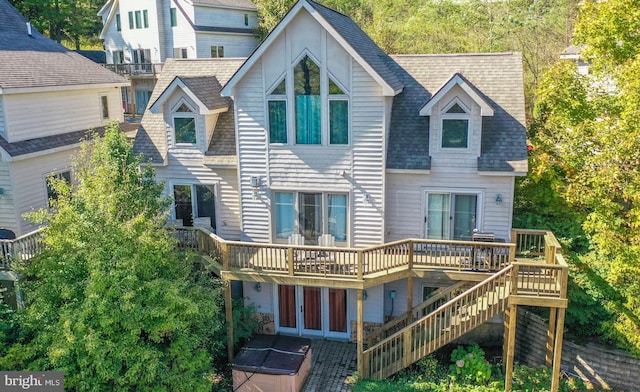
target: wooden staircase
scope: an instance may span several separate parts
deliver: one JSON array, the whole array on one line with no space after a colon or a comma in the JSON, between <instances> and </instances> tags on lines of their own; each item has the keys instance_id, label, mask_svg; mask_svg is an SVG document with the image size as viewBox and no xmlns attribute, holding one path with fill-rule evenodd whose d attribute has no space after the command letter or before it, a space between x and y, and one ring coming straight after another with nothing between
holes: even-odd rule
<instances>
[{"instance_id":1,"label":"wooden staircase","mask_svg":"<svg viewBox=\"0 0 640 392\"><path fill-rule=\"evenodd\" d=\"M408 366L461 336L497 315L505 311L508 298L511 293L515 276L514 266L510 265L502 270L450 300L430 313L412 322L390 336L363 351L363 377L378 380L388 377Z\"/></svg>"}]
</instances>

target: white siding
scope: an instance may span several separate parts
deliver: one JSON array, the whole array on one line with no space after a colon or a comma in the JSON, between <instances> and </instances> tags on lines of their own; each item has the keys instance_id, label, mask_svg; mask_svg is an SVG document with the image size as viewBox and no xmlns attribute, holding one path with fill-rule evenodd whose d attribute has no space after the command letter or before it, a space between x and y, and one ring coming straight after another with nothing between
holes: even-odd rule
<instances>
[{"instance_id":1,"label":"white siding","mask_svg":"<svg viewBox=\"0 0 640 392\"><path fill-rule=\"evenodd\" d=\"M119 5L122 25L122 31L120 32L126 48L131 49L150 49L152 62L161 62L161 58L159 38L159 25L162 19L158 9L156 0L136 0L134 1L121 1ZM148 13L149 27L136 29L135 26L135 11L142 11L147 9ZM134 28L130 29L128 12L133 12ZM130 60L126 62L131 62L131 52L124 54ZM141 13L141 19L143 18Z\"/></svg>"},{"instance_id":2,"label":"white siding","mask_svg":"<svg viewBox=\"0 0 640 392\"><path fill-rule=\"evenodd\" d=\"M47 207L46 177L55 172L66 171L71 170L71 160L70 156L75 153L78 149L72 149L34 158L18 161L13 163L13 172L15 196L14 206L19 217L21 217L24 213ZM32 225L21 218L19 224L20 228L19 232L23 234L34 229Z\"/></svg>"},{"instance_id":3,"label":"white siding","mask_svg":"<svg viewBox=\"0 0 640 392\"><path fill-rule=\"evenodd\" d=\"M194 25L223 27L244 28L257 28L257 15L255 11L231 9L212 7L196 6L194 10L195 16ZM249 25L245 27L244 20L244 15L249 14Z\"/></svg>"},{"instance_id":4,"label":"white siding","mask_svg":"<svg viewBox=\"0 0 640 392\"><path fill-rule=\"evenodd\" d=\"M160 167L156 169L156 181L166 183L166 193L172 197L172 184L203 184L215 186L216 202L216 223L218 235L229 240L240 240L240 235L239 196L238 196L237 173L236 169L210 169L202 165L202 159L187 159L170 154L168 167Z\"/></svg>"},{"instance_id":5,"label":"white siding","mask_svg":"<svg viewBox=\"0 0 640 392\"><path fill-rule=\"evenodd\" d=\"M277 285L263 282L261 284L261 291L257 292L255 288L256 282L251 282L243 281L243 293L246 303L250 303L256 306L256 311L260 313L274 313L275 311L274 297L276 296Z\"/></svg>"},{"instance_id":6,"label":"white siding","mask_svg":"<svg viewBox=\"0 0 640 392\"><path fill-rule=\"evenodd\" d=\"M20 233L16 211L14 204L15 196L12 184L11 168L11 164L7 162L0 162L0 188L2 188L4 192L2 196L0 196L0 228L5 228L14 231L18 236Z\"/></svg>"},{"instance_id":7,"label":"white siding","mask_svg":"<svg viewBox=\"0 0 640 392\"><path fill-rule=\"evenodd\" d=\"M384 210L385 206L384 195L384 159L385 155L384 114L384 101L381 88L365 70L354 62L351 100L352 142L353 155L352 159L354 208L353 215L353 246L362 246L379 244L384 241L383 230ZM363 201L368 193L370 200L368 205Z\"/></svg>"},{"instance_id":8,"label":"white siding","mask_svg":"<svg viewBox=\"0 0 640 392\"><path fill-rule=\"evenodd\" d=\"M0 136L5 137L3 138L7 139L7 134L6 129L5 122L4 101L4 95L0 95Z\"/></svg>"},{"instance_id":9,"label":"white siding","mask_svg":"<svg viewBox=\"0 0 640 392\"><path fill-rule=\"evenodd\" d=\"M215 33L211 33L199 32L196 36L196 45L197 51L196 56L199 58L211 58L211 46L224 46L224 56L229 58L242 57L248 57L257 45L257 39L252 35L231 34Z\"/></svg>"},{"instance_id":10,"label":"white siding","mask_svg":"<svg viewBox=\"0 0 640 392\"><path fill-rule=\"evenodd\" d=\"M269 227L269 212L270 206L269 195L265 186L268 177L265 123L265 108L261 65L259 60L254 68L249 72L238 86L236 100L236 122L238 130L237 144L242 211L241 215L243 231L241 239L257 242L270 242ZM263 186L259 189L257 197L253 198L253 191L250 185L250 181L253 176L259 177Z\"/></svg>"},{"instance_id":11,"label":"white siding","mask_svg":"<svg viewBox=\"0 0 640 392\"><path fill-rule=\"evenodd\" d=\"M111 118L123 121L120 88L103 89L79 90L42 93L14 94L5 96L6 124L8 131L8 140L12 142L71 132L101 126L105 123L102 116L100 95L107 95L109 103L109 113Z\"/></svg>"},{"instance_id":12,"label":"white siding","mask_svg":"<svg viewBox=\"0 0 640 392\"><path fill-rule=\"evenodd\" d=\"M384 302L384 285L379 285L372 287L366 289L367 296L363 303L364 305L364 321L367 322L384 323L384 310L383 306ZM353 321L357 321L357 290L349 290L349 320Z\"/></svg>"},{"instance_id":13,"label":"white siding","mask_svg":"<svg viewBox=\"0 0 640 392\"><path fill-rule=\"evenodd\" d=\"M514 177L508 176L482 176L471 170L464 171L456 168L433 170L430 175L420 174L410 174L388 173L386 179L387 198L386 205L386 242L409 238L422 238L424 234L425 201L423 192L430 190L457 192L463 192L469 190L479 190L481 194L478 209L480 230L495 233L498 238L508 239L510 234L512 216ZM497 194L501 194L503 200L501 205L497 205L495 201Z\"/></svg>"}]
</instances>

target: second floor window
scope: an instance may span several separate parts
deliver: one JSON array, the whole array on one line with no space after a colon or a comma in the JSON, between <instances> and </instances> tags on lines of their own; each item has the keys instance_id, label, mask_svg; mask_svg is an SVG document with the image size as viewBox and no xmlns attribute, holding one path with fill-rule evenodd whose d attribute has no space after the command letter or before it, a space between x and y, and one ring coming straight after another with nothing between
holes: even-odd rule
<instances>
[{"instance_id":1,"label":"second floor window","mask_svg":"<svg viewBox=\"0 0 640 392\"><path fill-rule=\"evenodd\" d=\"M105 95L101 95L100 98L101 105L102 117L103 119L107 119L109 118L109 114L108 97Z\"/></svg>"},{"instance_id":2,"label":"second floor window","mask_svg":"<svg viewBox=\"0 0 640 392\"><path fill-rule=\"evenodd\" d=\"M135 11L135 28L138 29L142 28L142 18L141 11Z\"/></svg>"},{"instance_id":3,"label":"second floor window","mask_svg":"<svg viewBox=\"0 0 640 392\"><path fill-rule=\"evenodd\" d=\"M294 86L295 108L296 140L296 144L321 144L321 108L320 85L320 70L316 63L306 54L294 68Z\"/></svg>"},{"instance_id":4,"label":"second floor window","mask_svg":"<svg viewBox=\"0 0 640 392\"><path fill-rule=\"evenodd\" d=\"M224 47L222 46L211 46L211 58L223 58L224 56Z\"/></svg>"},{"instance_id":5,"label":"second floor window","mask_svg":"<svg viewBox=\"0 0 640 392\"><path fill-rule=\"evenodd\" d=\"M120 14L116 14L115 17L116 25L116 29L117 31L121 31L121 21Z\"/></svg>"},{"instance_id":6,"label":"second floor window","mask_svg":"<svg viewBox=\"0 0 640 392\"><path fill-rule=\"evenodd\" d=\"M130 29L134 29L134 15L133 11L130 11L129 13L128 11L129 28Z\"/></svg>"},{"instance_id":7,"label":"second floor window","mask_svg":"<svg viewBox=\"0 0 640 392\"><path fill-rule=\"evenodd\" d=\"M287 112L286 108L287 104L286 97L286 83L284 79L271 91L267 99L269 126L269 139L270 143L287 143Z\"/></svg>"},{"instance_id":8,"label":"second floor window","mask_svg":"<svg viewBox=\"0 0 640 392\"><path fill-rule=\"evenodd\" d=\"M184 102L178 106L173 115L174 134L175 140L175 144L196 144L196 131L195 114Z\"/></svg>"},{"instance_id":9,"label":"second floor window","mask_svg":"<svg viewBox=\"0 0 640 392\"><path fill-rule=\"evenodd\" d=\"M177 15L176 8L170 8L170 14L171 26L173 27L177 26Z\"/></svg>"},{"instance_id":10,"label":"second floor window","mask_svg":"<svg viewBox=\"0 0 640 392\"><path fill-rule=\"evenodd\" d=\"M48 205L50 209L58 198L58 192L54 188L51 181L63 181L68 184L72 183L71 182L71 173L69 170L60 172L47 176L45 180L46 186Z\"/></svg>"},{"instance_id":11,"label":"second floor window","mask_svg":"<svg viewBox=\"0 0 640 392\"><path fill-rule=\"evenodd\" d=\"M447 107L442 115L442 130L441 147L448 149L467 149L469 146L469 116L468 112L461 103L456 100Z\"/></svg>"}]
</instances>

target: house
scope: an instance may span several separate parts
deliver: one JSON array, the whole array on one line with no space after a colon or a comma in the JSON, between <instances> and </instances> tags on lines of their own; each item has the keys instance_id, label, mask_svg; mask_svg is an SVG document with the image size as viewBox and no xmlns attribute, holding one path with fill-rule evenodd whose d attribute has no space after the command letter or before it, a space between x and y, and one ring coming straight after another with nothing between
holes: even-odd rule
<instances>
[{"instance_id":1,"label":"house","mask_svg":"<svg viewBox=\"0 0 640 392\"><path fill-rule=\"evenodd\" d=\"M561 288L566 286L562 273L543 277L542 267L567 271L551 235L514 230L511 226L515 178L528 171L521 55L514 53L438 55L387 55L348 17L310 0L299 0L270 34L247 59L168 59L145 112L134 146L156 169L157 178L166 184L166 193L174 198L170 223L175 226L193 226L199 229L176 229L193 248L218 257L208 264L227 284L227 318L231 318L231 298L233 294L256 306L265 332L358 341L360 375L386 377L485 321L493 319L501 335L503 320L494 318L510 306L530 304L560 309L550 336L561 334L566 299ZM505 319L505 358L511 358L515 316L512 307ZM546 255L548 264L520 266L515 258L524 249L528 255ZM473 285L464 295L433 313L434 304L441 304ZM526 275L541 278L520 283L518 268L532 268ZM405 336L432 336L424 342L394 340ZM541 281L553 288L533 300L527 296L539 293Z\"/></svg>"},{"instance_id":2,"label":"house","mask_svg":"<svg viewBox=\"0 0 640 392\"><path fill-rule=\"evenodd\" d=\"M104 39L104 44L108 67L117 72L131 78L131 87L123 89L123 105L126 111L142 114L147 105L155 82L165 60L169 58L198 58L247 57L258 44L254 32L257 27L257 7L248 0L109 0L97 14L103 18L103 29L99 38Z\"/></svg>"},{"instance_id":3,"label":"house","mask_svg":"<svg viewBox=\"0 0 640 392\"><path fill-rule=\"evenodd\" d=\"M71 155L76 152L81 140L91 128L99 132L112 120L123 121L123 113L120 104L120 87L128 85L127 80L73 51L67 49L42 35L31 26L7 0L0 0L0 226L19 236L35 228L21 216L26 212L47 207L49 198L56 197L47 184L47 178L53 176L71 181L73 177L71 170Z\"/></svg>"}]
</instances>

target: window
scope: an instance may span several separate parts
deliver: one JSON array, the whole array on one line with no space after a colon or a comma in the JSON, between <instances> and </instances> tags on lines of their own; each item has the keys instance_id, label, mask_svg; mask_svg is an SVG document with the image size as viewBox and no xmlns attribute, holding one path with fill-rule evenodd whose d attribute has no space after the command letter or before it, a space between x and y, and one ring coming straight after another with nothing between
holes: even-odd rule
<instances>
[{"instance_id":1,"label":"window","mask_svg":"<svg viewBox=\"0 0 640 392\"><path fill-rule=\"evenodd\" d=\"M108 119L109 117L108 97L105 95L101 95L103 96L100 96L101 103L102 117L104 119Z\"/></svg>"},{"instance_id":2,"label":"window","mask_svg":"<svg viewBox=\"0 0 640 392\"><path fill-rule=\"evenodd\" d=\"M114 51L112 54L113 60L113 64L122 64L124 61L124 52L122 51Z\"/></svg>"},{"instance_id":3,"label":"window","mask_svg":"<svg viewBox=\"0 0 640 392\"><path fill-rule=\"evenodd\" d=\"M286 241L291 234L298 233L304 236L305 244L314 245L318 243L318 238L323 234L332 234L337 242L347 243L347 194L325 193L285 192L274 192L274 226L275 240Z\"/></svg>"},{"instance_id":4,"label":"window","mask_svg":"<svg viewBox=\"0 0 640 392\"><path fill-rule=\"evenodd\" d=\"M343 91L334 81L329 78L329 144L348 144L348 123L349 113L348 109L349 103L346 95Z\"/></svg>"},{"instance_id":5,"label":"window","mask_svg":"<svg viewBox=\"0 0 640 392\"><path fill-rule=\"evenodd\" d=\"M320 85L320 69L312 59L305 55L299 63L294 68L294 86L295 108L296 140L296 144L321 144L321 108Z\"/></svg>"},{"instance_id":6,"label":"window","mask_svg":"<svg viewBox=\"0 0 640 392\"><path fill-rule=\"evenodd\" d=\"M224 47L222 46L211 46L211 58L223 58L224 56Z\"/></svg>"},{"instance_id":7,"label":"window","mask_svg":"<svg viewBox=\"0 0 640 392\"><path fill-rule=\"evenodd\" d=\"M143 10L143 16L144 28L148 28L149 26L148 16L148 12L147 10Z\"/></svg>"},{"instance_id":8,"label":"window","mask_svg":"<svg viewBox=\"0 0 640 392\"><path fill-rule=\"evenodd\" d=\"M176 8L170 8L170 12L171 26L173 27L177 26L177 17Z\"/></svg>"},{"instance_id":9,"label":"window","mask_svg":"<svg viewBox=\"0 0 640 392\"><path fill-rule=\"evenodd\" d=\"M477 217L478 193L462 193L428 192L426 199L426 211L425 228L426 238L431 239L439 239L470 240L473 234L473 230L478 226Z\"/></svg>"},{"instance_id":10,"label":"window","mask_svg":"<svg viewBox=\"0 0 640 392\"><path fill-rule=\"evenodd\" d=\"M468 111L464 109L461 103L456 100L454 100L453 104L450 104L442 115L442 132L441 147L449 149L467 149L469 146L469 116Z\"/></svg>"},{"instance_id":11,"label":"window","mask_svg":"<svg viewBox=\"0 0 640 392\"><path fill-rule=\"evenodd\" d=\"M174 126L175 144L196 144L196 137L195 116L192 110L184 103L183 103L175 110L173 118Z\"/></svg>"},{"instance_id":12,"label":"window","mask_svg":"<svg viewBox=\"0 0 640 392\"><path fill-rule=\"evenodd\" d=\"M129 12L128 13L129 27L130 29L134 29L134 25L133 12L131 11Z\"/></svg>"},{"instance_id":13,"label":"window","mask_svg":"<svg viewBox=\"0 0 640 392\"><path fill-rule=\"evenodd\" d=\"M267 99L268 105L269 137L269 143L287 143L287 133L286 108L287 104L286 99L286 83L283 79L271 92Z\"/></svg>"},{"instance_id":14,"label":"window","mask_svg":"<svg viewBox=\"0 0 640 392\"><path fill-rule=\"evenodd\" d=\"M214 185L195 184L190 185L174 185L173 189L175 212L175 219L181 219L184 226L193 226L201 223L205 226L209 226L215 232L216 226L215 203L215 189Z\"/></svg>"},{"instance_id":15,"label":"window","mask_svg":"<svg viewBox=\"0 0 640 392\"><path fill-rule=\"evenodd\" d=\"M244 25L247 26L249 25L249 15L245 13L244 16Z\"/></svg>"},{"instance_id":16,"label":"window","mask_svg":"<svg viewBox=\"0 0 640 392\"><path fill-rule=\"evenodd\" d=\"M116 14L115 17L116 25L116 29L117 31L121 31L121 21L120 14Z\"/></svg>"},{"instance_id":17,"label":"window","mask_svg":"<svg viewBox=\"0 0 640 392\"><path fill-rule=\"evenodd\" d=\"M142 28L142 24L141 11L135 11L135 28L138 29Z\"/></svg>"},{"instance_id":18,"label":"window","mask_svg":"<svg viewBox=\"0 0 640 392\"><path fill-rule=\"evenodd\" d=\"M63 181L68 184L72 183L71 182L71 171L65 171L53 174L46 177L45 182L46 187L48 204L49 208L51 208L57 200L59 196L58 194L52 185L52 181Z\"/></svg>"},{"instance_id":19,"label":"window","mask_svg":"<svg viewBox=\"0 0 640 392\"><path fill-rule=\"evenodd\" d=\"M174 58L181 58L185 59L188 58L187 53L187 48L174 48Z\"/></svg>"}]
</instances>

